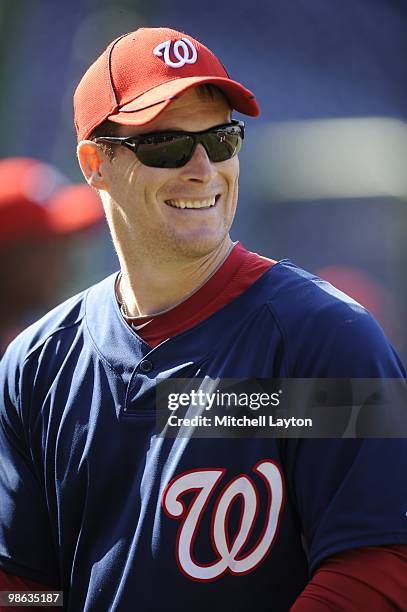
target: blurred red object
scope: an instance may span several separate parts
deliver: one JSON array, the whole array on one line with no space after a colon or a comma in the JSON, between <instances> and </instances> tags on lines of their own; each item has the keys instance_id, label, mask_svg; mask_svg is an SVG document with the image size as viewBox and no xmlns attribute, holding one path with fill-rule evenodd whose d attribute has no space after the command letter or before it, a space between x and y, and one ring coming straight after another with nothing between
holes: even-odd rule
<instances>
[{"instance_id":1,"label":"blurred red object","mask_svg":"<svg viewBox=\"0 0 407 612\"><path fill-rule=\"evenodd\" d=\"M31 158L9 158L0 160L0 247L5 247L28 238L51 236L61 234L65 235L92 227L103 219L103 208L97 193L85 184L77 185L67 185L66 179L52 166Z\"/></svg>"}]
</instances>

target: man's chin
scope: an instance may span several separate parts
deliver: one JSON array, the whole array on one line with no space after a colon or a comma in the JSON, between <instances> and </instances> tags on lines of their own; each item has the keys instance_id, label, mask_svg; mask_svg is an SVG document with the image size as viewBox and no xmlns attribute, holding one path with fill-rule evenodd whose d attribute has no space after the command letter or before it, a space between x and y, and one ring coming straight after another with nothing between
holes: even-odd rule
<instances>
[{"instance_id":1,"label":"man's chin","mask_svg":"<svg viewBox=\"0 0 407 612\"><path fill-rule=\"evenodd\" d=\"M202 235L182 240L178 240L173 246L173 250L178 256L193 259L198 259L219 251L227 238L228 234L224 235L210 235L202 236Z\"/></svg>"}]
</instances>

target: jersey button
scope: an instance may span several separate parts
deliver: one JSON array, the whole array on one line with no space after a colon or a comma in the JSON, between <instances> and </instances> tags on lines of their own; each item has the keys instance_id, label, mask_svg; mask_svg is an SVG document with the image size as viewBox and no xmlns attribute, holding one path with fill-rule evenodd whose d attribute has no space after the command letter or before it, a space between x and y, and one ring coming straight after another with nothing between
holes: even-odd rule
<instances>
[{"instance_id":1,"label":"jersey button","mask_svg":"<svg viewBox=\"0 0 407 612\"><path fill-rule=\"evenodd\" d=\"M151 372L153 368L153 364L150 360L146 359L142 361L141 361L139 365L140 371L144 373L146 373Z\"/></svg>"}]
</instances>

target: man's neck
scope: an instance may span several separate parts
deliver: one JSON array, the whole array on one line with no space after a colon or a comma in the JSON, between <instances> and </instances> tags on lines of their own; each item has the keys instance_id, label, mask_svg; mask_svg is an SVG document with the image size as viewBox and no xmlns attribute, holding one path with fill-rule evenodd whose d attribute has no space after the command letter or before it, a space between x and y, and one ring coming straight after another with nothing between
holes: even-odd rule
<instances>
[{"instance_id":1,"label":"man's neck","mask_svg":"<svg viewBox=\"0 0 407 612\"><path fill-rule=\"evenodd\" d=\"M129 264L123 258L121 267L122 271L118 291L120 301L124 304L126 315L133 317L157 314L170 309L186 299L203 285L222 264L234 246L231 240L228 236L223 243L214 251L207 255L189 260L180 258L179 262L162 263L162 265L152 264L146 260Z\"/></svg>"}]
</instances>

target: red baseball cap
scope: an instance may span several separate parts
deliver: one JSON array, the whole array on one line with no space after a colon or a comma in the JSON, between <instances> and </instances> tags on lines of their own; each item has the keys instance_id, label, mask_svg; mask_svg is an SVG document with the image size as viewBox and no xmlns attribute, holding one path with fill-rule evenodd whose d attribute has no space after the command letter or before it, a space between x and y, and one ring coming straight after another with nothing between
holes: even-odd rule
<instances>
[{"instance_id":1,"label":"red baseball cap","mask_svg":"<svg viewBox=\"0 0 407 612\"><path fill-rule=\"evenodd\" d=\"M0 160L0 246L3 247L33 237L43 237L68 234L89 228L103 219L104 215L99 196L88 185L68 185L66 179L53 166L31 158L9 158Z\"/></svg>"},{"instance_id":2,"label":"red baseball cap","mask_svg":"<svg viewBox=\"0 0 407 612\"><path fill-rule=\"evenodd\" d=\"M98 125L107 120L124 125L144 125L159 115L176 97L192 87L202 84L213 84L223 91L233 109L251 116L258 116L259 110L254 94L239 83L231 79L222 64L208 48L190 36L168 28L141 28L115 39L90 67L81 80L74 95L75 124L78 140L86 139Z\"/></svg>"}]
</instances>

